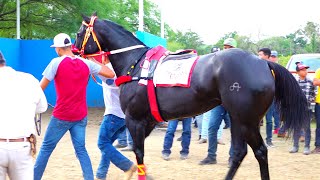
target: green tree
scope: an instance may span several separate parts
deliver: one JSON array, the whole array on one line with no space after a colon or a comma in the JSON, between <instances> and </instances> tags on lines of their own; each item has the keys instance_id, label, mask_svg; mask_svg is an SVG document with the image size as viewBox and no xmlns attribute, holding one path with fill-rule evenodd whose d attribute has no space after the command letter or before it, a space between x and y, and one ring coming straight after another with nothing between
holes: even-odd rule
<instances>
[{"instance_id":1,"label":"green tree","mask_svg":"<svg viewBox=\"0 0 320 180\"><path fill-rule=\"evenodd\" d=\"M292 54L306 53L305 48L307 43L307 39L305 35L301 29L299 29L293 33L291 33L287 35L286 36L287 39L291 42L293 46L293 50Z\"/></svg>"},{"instance_id":2,"label":"green tree","mask_svg":"<svg viewBox=\"0 0 320 180\"><path fill-rule=\"evenodd\" d=\"M165 31L167 39L168 49L171 51L175 51L179 49L193 49L197 50L198 54L205 54L210 53L210 50L212 46L206 45L203 42L198 34L190 30L186 31L188 32L176 31L172 30L168 25L165 25Z\"/></svg>"},{"instance_id":3,"label":"green tree","mask_svg":"<svg viewBox=\"0 0 320 180\"><path fill-rule=\"evenodd\" d=\"M272 49L270 50L274 50L278 51L278 53L285 56L290 55L293 53L294 49L294 44L291 40L286 38L286 37L279 36L277 37L273 37L262 40L261 40L257 43L258 45L258 49L261 48L266 47Z\"/></svg>"},{"instance_id":4,"label":"green tree","mask_svg":"<svg viewBox=\"0 0 320 180\"><path fill-rule=\"evenodd\" d=\"M170 51L174 52L181 49L184 49L184 46L181 44L175 41L168 41L167 44L167 49Z\"/></svg>"},{"instance_id":5,"label":"green tree","mask_svg":"<svg viewBox=\"0 0 320 180\"><path fill-rule=\"evenodd\" d=\"M234 31L235 32L230 32L224 35L223 37L219 39L215 45L221 49L223 49L223 44L225 40L225 39L230 38L234 38L237 42L237 47L250 52L256 52L257 46L250 38L251 37L239 35L238 32Z\"/></svg>"},{"instance_id":6,"label":"green tree","mask_svg":"<svg viewBox=\"0 0 320 180\"><path fill-rule=\"evenodd\" d=\"M307 45L305 49L307 52L312 53L320 52L319 47L320 47L319 32L319 25L313 22L307 22L307 23L304 29L304 33L307 37L309 39L309 43Z\"/></svg>"},{"instance_id":7,"label":"green tree","mask_svg":"<svg viewBox=\"0 0 320 180\"><path fill-rule=\"evenodd\" d=\"M211 53L211 50L213 46L211 45L206 45L205 44L201 45L201 46L197 48L197 51L199 55L203 55L206 54Z\"/></svg>"},{"instance_id":8,"label":"green tree","mask_svg":"<svg viewBox=\"0 0 320 180\"><path fill-rule=\"evenodd\" d=\"M81 21L81 18L77 12L79 10L81 11L86 9L87 7L91 7L89 3L85 1L65 0L43 0L39 1L35 0L21 0L21 37L24 39L41 38L45 38L54 36L58 32L63 32L70 33L74 31L76 26L78 26ZM0 6L0 36L9 37L16 37L16 0L3 0Z\"/></svg>"},{"instance_id":9,"label":"green tree","mask_svg":"<svg viewBox=\"0 0 320 180\"><path fill-rule=\"evenodd\" d=\"M166 24L165 25L165 36L167 40L167 48L168 50L173 52L180 49L184 49L185 46L182 44L178 42L177 43L178 36L177 38L178 34L173 30L172 29L172 28Z\"/></svg>"},{"instance_id":10,"label":"green tree","mask_svg":"<svg viewBox=\"0 0 320 180\"><path fill-rule=\"evenodd\" d=\"M24 39L33 39L52 38L56 33L63 32L70 34L74 37L82 21L80 14L82 13L90 16L94 11L97 11L99 17L105 19L109 19L123 26L130 31L135 32L138 26L138 1L134 0L96 0L92 1L72 0L21 0L21 37ZM16 0L0 0L0 36L5 37L14 38L16 35ZM160 31L160 18L159 11L154 3L146 0L144 4L145 12L145 31L158 35Z\"/></svg>"},{"instance_id":11,"label":"green tree","mask_svg":"<svg viewBox=\"0 0 320 180\"><path fill-rule=\"evenodd\" d=\"M240 48L247 51L254 53L257 51L257 45L249 38L251 37L238 35L236 37L235 35L235 40L236 40L238 44L238 48Z\"/></svg>"},{"instance_id":12,"label":"green tree","mask_svg":"<svg viewBox=\"0 0 320 180\"><path fill-rule=\"evenodd\" d=\"M100 16L109 19L121 25L126 29L132 32L136 31L137 30L139 25L138 18L139 5L137 0L109 0L110 3L111 1L112 6L109 10L102 12L104 16ZM157 6L153 3L151 1L145 0L144 3L144 31L151 33L155 35L160 35L160 12Z\"/></svg>"}]
</instances>

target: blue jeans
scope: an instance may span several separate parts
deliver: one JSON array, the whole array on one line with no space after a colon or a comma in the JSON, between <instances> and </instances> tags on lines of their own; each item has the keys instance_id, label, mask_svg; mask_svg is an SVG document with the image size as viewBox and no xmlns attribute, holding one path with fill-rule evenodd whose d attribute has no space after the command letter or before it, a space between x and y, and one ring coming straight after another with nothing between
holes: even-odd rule
<instances>
[{"instance_id":1,"label":"blue jeans","mask_svg":"<svg viewBox=\"0 0 320 180\"><path fill-rule=\"evenodd\" d=\"M133 141L129 131L127 127L126 130L120 133L117 139L119 144L122 145L126 146L128 145L132 146L133 145Z\"/></svg>"},{"instance_id":2,"label":"blue jeans","mask_svg":"<svg viewBox=\"0 0 320 180\"><path fill-rule=\"evenodd\" d=\"M275 101L273 101L267 112L266 117L266 135L267 133L266 141L268 142L272 141L272 127L273 123L272 120L272 116L274 119L274 127L275 129L280 127L280 118L279 111L276 107Z\"/></svg>"},{"instance_id":3,"label":"blue jeans","mask_svg":"<svg viewBox=\"0 0 320 180\"><path fill-rule=\"evenodd\" d=\"M197 123L199 136L203 135L202 134L202 124L203 114L196 116L195 119Z\"/></svg>"},{"instance_id":4,"label":"blue jeans","mask_svg":"<svg viewBox=\"0 0 320 180\"><path fill-rule=\"evenodd\" d=\"M101 152L101 158L99 166L96 175L97 178L102 179L106 179L106 177L110 163L110 161L116 166L120 169L124 171L128 171L133 164L134 163L124 156L112 145L113 143L118 137L121 132L125 132L126 127L125 124L125 120L122 118L118 117L114 115L109 114L105 116L104 116L102 124L101 123L98 139L98 146Z\"/></svg>"},{"instance_id":5,"label":"blue jeans","mask_svg":"<svg viewBox=\"0 0 320 180\"><path fill-rule=\"evenodd\" d=\"M34 180L40 180L42 177L48 161L51 154L55 148L60 139L64 136L64 135L69 129L76 155L80 162L84 179L87 180L92 180L94 179L92 167L91 162L86 149L85 144L85 138L87 122L87 117L79 121L73 122L60 120L52 116L49 124L37 158L34 167Z\"/></svg>"},{"instance_id":6,"label":"blue jeans","mask_svg":"<svg viewBox=\"0 0 320 180\"><path fill-rule=\"evenodd\" d=\"M208 112L210 112L211 111L206 112L206 114L205 112L202 116L202 123L201 138L204 139L208 139L208 126L210 117L210 113L209 113ZM207 112L208 114L207 113L206 115Z\"/></svg>"},{"instance_id":7,"label":"blue jeans","mask_svg":"<svg viewBox=\"0 0 320 180\"><path fill-rule=\"evenodd\" d=\"M316 130L315 141L315 145L316 147L320 147L320 104L316 103L315 107L315 111L316 125Z\"/></svg>"},{"instance_id":8,"label":"blue jeans","mask_svg":"<svg viewBox=\"0 0 320 180\"><path fill-rule=\"evenodd\" d=\"M216 158L217 144L217 134L221 123L224 118L227 118L230 122L230 118L229 115L223 106L220 105L216 107L209 111L204 114L204 118L205 120L208 116L209 117L208 130L208 141L209 139L208 148L208 157L214 159Z\"/></svg>"},{"instance_id":9,"label":"blue jeans","mask_svg":"<svg viewBox=\"0 0 320 180\"><path fill-rule=\"evenodd\" d=\"M283 123L282 124L278 132L278 134L282 134L286 133L286 130Z\"/></svg>"},{"instance_id":10,"label":"blue jeans","mask_svg":"<svg viewBox=\"0 0 320 180\"><path fill-rule=\"evenodd\" d=\"M222 139L223 131L223 129L225 125L226 124L222 121L218 130L217 137L218 140ZM225 120L226 119L230 119L228 118L224 118L224 122Z\"/></svg>"},{"instance_id":11,"label":"blue jeans","mask_svg":"<svg viewBox=\"0 0 320 180\"><path fill-rule=\"evenodd\" d=\"M182 146L182 150L180 152L181 155L188 155L189 153L189 149L191 138L191 128L192 118L186 118L182 119L183 128L181 146ZM176 130L179 120L170 120L168 126L165 136L164 141L163 149L162 154L165 154L170 155L171 153L171 149L173 142L174 134Z\"/></svg>"},{"instance_id":12,"label":"blue jeans","mask_svg":"<svg viewBox=\"0 0 320 180\"><path fill-rule=\"evenodd\" d=\"M230 118L224 118L224 122L226 127L231 127L231 123Z\"/></svg>"}]
</instances>

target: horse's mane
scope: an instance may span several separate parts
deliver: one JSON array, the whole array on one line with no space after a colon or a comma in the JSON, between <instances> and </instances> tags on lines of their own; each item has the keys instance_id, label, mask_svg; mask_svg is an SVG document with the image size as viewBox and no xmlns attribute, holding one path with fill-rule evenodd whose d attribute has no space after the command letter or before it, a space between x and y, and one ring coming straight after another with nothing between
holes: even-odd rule
<instances>
[{"instance_id":1,"label":"horse's mane","mask_svg":"<svg viewBox=\"0 0 320 180\"><path fill-rule=\"evenodd\" d=\"M101 19L103 22L112 27L112 29L120 34L123 34L125 36L129 36L136 40L138 43L139 44L145 45L144 44L144 43L137 38L133 33L127 30L122 26L112 21L107 19L103 19L103 20Z\"/></svg>"}]
</instances>

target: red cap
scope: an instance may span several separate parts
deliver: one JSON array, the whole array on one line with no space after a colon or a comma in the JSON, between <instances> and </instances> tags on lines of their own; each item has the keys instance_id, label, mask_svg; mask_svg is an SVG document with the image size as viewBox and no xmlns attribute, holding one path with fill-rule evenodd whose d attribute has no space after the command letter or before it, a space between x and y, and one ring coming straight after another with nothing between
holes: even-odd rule
<instances>
[{"instance_id":1,"label":"red cap","mask_svg":"<svg viewBox=\"0 0 320 180\"><path fill-rule=\"evenodd\" d=\"M296 63L297 67L296 65L296 71L299 71L303 69L307 69L310 67L308 66L307 66L300 62L298 62Z\"/></svg>"}]
</instances>

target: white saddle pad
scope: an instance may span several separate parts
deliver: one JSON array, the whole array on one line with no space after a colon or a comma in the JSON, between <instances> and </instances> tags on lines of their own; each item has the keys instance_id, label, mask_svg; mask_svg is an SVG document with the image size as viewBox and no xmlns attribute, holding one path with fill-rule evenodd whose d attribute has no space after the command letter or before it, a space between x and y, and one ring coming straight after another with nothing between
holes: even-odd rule
<instances>
[{"instance_id":1,"label":"white saddle pad","mask_svg":"<svg viewBox=\"0 0 320 180\"><path fill-rule=\"evenodd\" d=\"M181 87L190 87L190 84L192 72L197 60L200 56L195 56L190 58L181 60L160 60L158 64L154 73L154 77L153 79L155 86L164 87L180 86ZM145 77L148 73L149 66L149 62L145 61L142 68L141 77ZM141 80L140 79L139 84L144 85L148 84L146 80Z\"/></svg>"}]
</instances>

